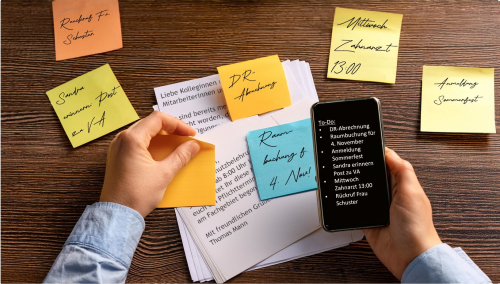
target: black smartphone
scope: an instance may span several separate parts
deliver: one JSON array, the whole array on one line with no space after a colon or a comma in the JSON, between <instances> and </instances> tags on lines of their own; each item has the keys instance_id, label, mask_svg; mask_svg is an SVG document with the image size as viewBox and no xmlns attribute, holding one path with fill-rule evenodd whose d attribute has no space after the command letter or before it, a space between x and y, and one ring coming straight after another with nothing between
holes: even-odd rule
<instances>
[{"instance_id":1,"label":"black smartphone","mask_svg":"<svg viewBox=\"0 0 500 284\"><path fill-rule=\"evenodd\" d=\"M391 200L391 196L385 160L385 154L383 126L380 103L377 98L364 98L315 103L311 108L311 115L316 167L316 173L319 215L324 230L332 232L336 231L384 226L389 225L389 212Z\"/></svg>"}]
</instances>

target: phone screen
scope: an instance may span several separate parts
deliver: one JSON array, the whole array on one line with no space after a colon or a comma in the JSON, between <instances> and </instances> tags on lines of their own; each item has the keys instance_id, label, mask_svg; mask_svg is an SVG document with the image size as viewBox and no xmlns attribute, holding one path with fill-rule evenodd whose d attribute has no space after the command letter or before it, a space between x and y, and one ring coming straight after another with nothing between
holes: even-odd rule
<instances>
[{"instance_id":1,"label":"phone screen","mask_svg":"<svg viewBox=\"0 0 500 284\"><path fill-rule=\"evenodd\" d=\"M383 136L383 126L380 111L379 101L375 98L358 99L317 103L311 109L318 189L318 199L323 228L328 231L333 231L383 226L389 225L390 189L388 185Z\"/></svg>"}]
</instances>

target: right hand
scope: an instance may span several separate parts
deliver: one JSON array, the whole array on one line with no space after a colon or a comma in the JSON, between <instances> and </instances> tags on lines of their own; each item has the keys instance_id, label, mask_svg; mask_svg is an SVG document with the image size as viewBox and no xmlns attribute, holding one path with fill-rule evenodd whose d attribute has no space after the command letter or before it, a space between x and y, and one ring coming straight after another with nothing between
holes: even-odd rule
<instances>
[{"instance_id":1,"label":"right hand","mask_svg":"<svg viewBox=\"0 0 500 284\"><path fill-rule=\"evenodd\" d=\"M386 148L386 162L390 173L392 193L392 203L390 209L390 225L385 227L366 229L362 230L374 252L383 264L400 280L407 266L417 257L421 254L434 246L442 243L433 224L431 204L420 184L410 163L400 158L393 150Z\"/></svg>"}]
</instances>

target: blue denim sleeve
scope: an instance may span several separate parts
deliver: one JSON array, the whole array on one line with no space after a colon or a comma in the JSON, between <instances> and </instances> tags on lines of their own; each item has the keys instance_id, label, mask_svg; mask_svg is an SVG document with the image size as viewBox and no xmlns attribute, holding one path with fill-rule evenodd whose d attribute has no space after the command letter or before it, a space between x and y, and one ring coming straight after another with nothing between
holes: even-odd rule
<instances>
[{"instance_id":1,"label":"blue denim sleeve","mask_svg":"<svg viewBox=\"0 0 500 284\"><path fill-rule=\"evenodd\" d=\"M99 202L87 207L77 223L43 283L124 283L126 279L132 258L145 227L145 223L143 217L133 209L115 203Z\"/></svg>"},{"instance_id":2,"label":"blue denim sleeve","mask_svg":"<svg viewBox=\"0 0 500 284\"><path fill-rule=\"evenodd\" d=\"M401 280L402 283L492 283L488 277L465 253L461 248L452 249L448 244L441 244L433 247L423 253L412 261L406 269Z\"/></svg>"}]
</instances>

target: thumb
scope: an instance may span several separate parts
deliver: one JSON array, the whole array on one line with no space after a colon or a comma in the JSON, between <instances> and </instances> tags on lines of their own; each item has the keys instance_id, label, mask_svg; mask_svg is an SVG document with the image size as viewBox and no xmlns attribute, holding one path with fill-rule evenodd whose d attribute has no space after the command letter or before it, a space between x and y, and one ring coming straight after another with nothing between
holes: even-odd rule
<instances>
[{"instance_id":1,"label":"thumb","mask_svg":"<svg viewBox=\"0 0 500 284\"><path fill-rule=\"evenodd\" d=\"M416 189L422 190L419 183L413 168L411 164L405 160L401 159L397 153L390 149L386 147L386 162L390 173L392 193L393 197L396 193L396 184L397 186L397 190L408 191L408 190L412 191Z\"/></svg>"},{"instance_id":2,"label":"thumb","mask_svg":"<svg viewBox=\"0 0 500 284\"><path fill-rule=\"evenodd\" d=\"M166 169L167 183L169 183L174 177L192 158L196 156L200 149L200 145L195 141L191 140L184 143L180 145L168 156L160 162L162 164L162 168Z\"/></svg>"}]
</instances>

